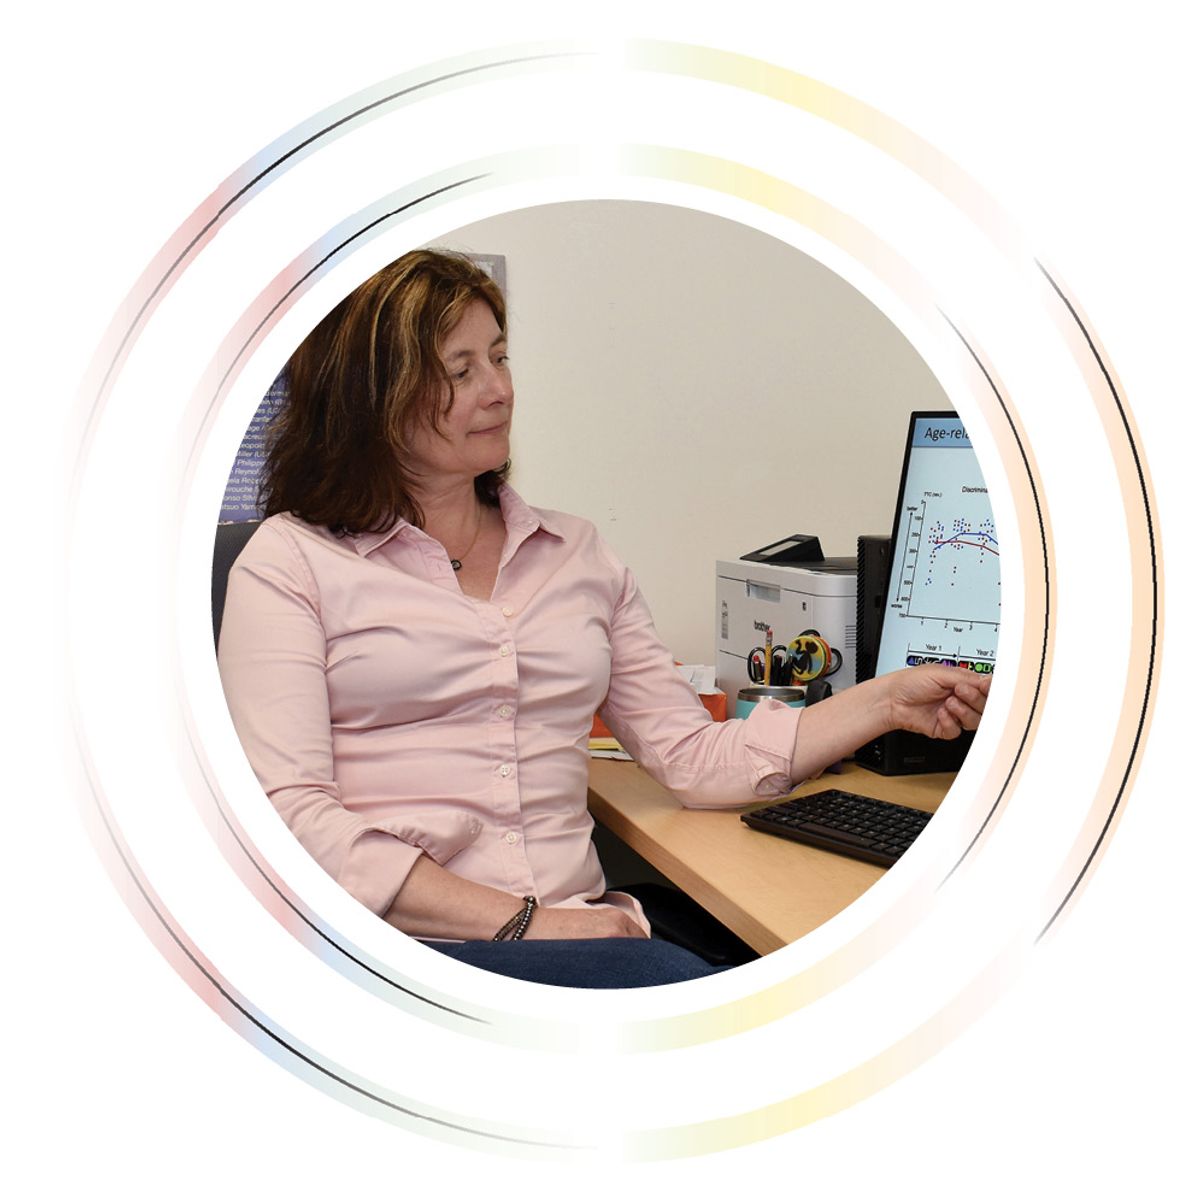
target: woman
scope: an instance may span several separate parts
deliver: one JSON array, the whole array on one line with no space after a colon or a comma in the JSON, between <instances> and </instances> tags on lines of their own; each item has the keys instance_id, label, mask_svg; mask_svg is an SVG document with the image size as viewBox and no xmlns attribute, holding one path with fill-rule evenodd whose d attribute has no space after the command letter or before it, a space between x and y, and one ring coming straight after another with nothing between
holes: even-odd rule
<instances>
[{"instance_id":1,"label":"woman","mask_svg":"<svg viewBox=\"0 0 1200 1199\"><path fill-rule=\"evenodd\" d=\"M673 945L649 940L649 925L634 898L606 890L586 811L587 733L597 710L643 767L690 806L733 806L775 797L889 728L903 727L946 738L978 724L988 684L948 668L920 668L860 685L807 710L760 704L750 719L714 725L660 642L634 580L586 520L529 508L506 483L513 403L503 297L485 273L460 256L416 250L379 272L339 304L306 339L288 364L289 403L273 435L263 489L266 520L231 571L219 655L224 686L239 734L263 787L300 842L341 885L394 926L468 962L520 977L577 986L642 985L707 974L707 964Z\"/></svg>"}]
</instances>

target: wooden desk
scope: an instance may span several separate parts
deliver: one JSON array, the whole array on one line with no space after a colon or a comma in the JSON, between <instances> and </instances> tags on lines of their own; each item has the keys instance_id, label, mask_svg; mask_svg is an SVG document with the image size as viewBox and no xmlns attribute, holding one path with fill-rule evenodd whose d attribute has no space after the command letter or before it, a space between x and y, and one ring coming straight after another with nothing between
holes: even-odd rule
<instances>
[{"instance_id":1,"label":"wooden desk","mask_svg":"<svg viewBox=\"0 0 1200 1199\"><path fill-rule=\"evenodd\" d=\"M589 809L595 818L762 954L799 939L843 909L883 875L883 868L749 829L739 819L742 808L719 811L682 809L678 801L633 763L593 759L589 778ZM848 764L841 774L828 774L795 790L798 796L835 787L933 812L953 781L954 773L888 777Z\"/></svg>"}]
</instances>

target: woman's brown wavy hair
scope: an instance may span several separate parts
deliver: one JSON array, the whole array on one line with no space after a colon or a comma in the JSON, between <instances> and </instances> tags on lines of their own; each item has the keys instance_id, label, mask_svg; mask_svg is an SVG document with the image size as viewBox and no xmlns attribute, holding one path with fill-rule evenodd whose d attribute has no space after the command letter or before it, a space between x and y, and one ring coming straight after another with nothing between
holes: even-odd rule
<instances>
[{"instance_id":1,"label":"woman's brown wavy hair","mask_svg":"<svg viewBox=\"0 0 1200 1199\"><path fill-rule=\"evenodd\" d=\"M325 525L337 534L387 531L401 518L421 526L424 517L412 493L412 477L405 463L412 433L423 426L437 430L453 386L440 357L440 346L474 301L488 303L502 332L507 328L504 296L486 272L464 255L420 249L403 256L358 286L311 331L289 360L285 370L288 400L270 427L259 502L266 516L286 511L313 525ZM475 478L476 493L483 502L495 506L510 463Z\"/></svg>"}]
</instances>

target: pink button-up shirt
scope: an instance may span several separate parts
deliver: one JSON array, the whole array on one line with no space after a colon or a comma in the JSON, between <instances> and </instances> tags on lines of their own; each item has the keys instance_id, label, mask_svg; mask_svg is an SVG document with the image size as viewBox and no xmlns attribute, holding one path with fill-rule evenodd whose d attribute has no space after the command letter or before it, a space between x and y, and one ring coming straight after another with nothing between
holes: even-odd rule
<instances>
[{"instance_id":1,"label":"pink button-up shirt","mask_svg":"<svg viewBox=\"0 0 1200 1199\"><path fill-rule=\"evenodd\" d=\"M218 658L225 690L239 738L264 789L293 833L327 871L367 907L384 914L421 853L462 877L549 905L613 904L646 925L635 900L606 890L587 811L588 735L596 710L643 767L689 806L732 806L785 793L799 712L781 705L759 705L749 720L714 723L662 644L634 580L588 521L531 508L506 486L500 500L507 533L493 595L486 601L463 595L442 545L403 520L387 533L339 537L286 515L272 517L256 532L230 573Z\"/></svg>"}]
</instances>

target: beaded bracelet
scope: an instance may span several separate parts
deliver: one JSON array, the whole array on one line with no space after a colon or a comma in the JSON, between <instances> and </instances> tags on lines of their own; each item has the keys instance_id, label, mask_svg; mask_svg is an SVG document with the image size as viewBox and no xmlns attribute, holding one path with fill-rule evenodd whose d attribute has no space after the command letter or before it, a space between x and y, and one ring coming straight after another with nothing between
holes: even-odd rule
<instances>
[{"instance_id":1,"label":"beaded bracelet","mask_svg":"<svg viewBox=\"0 0 1200 1199\"><path fill-rule=\"evenodd\" d=\"M523 897L524 907L501 927L492 938L493 942L508 940L516 941L523 938L528 928L532 915L532 911L537 905L537 899L532 895Z\"/></svg>"}]
</instances>

